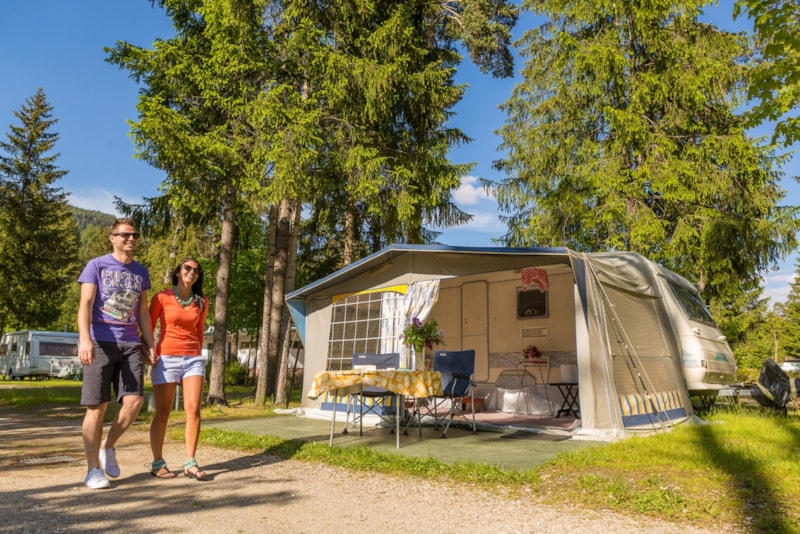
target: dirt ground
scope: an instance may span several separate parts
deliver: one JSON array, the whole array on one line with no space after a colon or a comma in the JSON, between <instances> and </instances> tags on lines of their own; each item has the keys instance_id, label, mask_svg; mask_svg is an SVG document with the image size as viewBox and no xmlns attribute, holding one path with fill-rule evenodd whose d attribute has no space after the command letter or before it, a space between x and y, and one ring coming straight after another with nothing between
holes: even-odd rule
<instances>
[{"instance_id":1,"label":"dirt ground","mask_svg":"<svg viewBox=\"0 0 800 534\"><path fill-rule=\"evenodd\" d=\"M583 511L578 507L546 507L495 492L414 479L355 472L342 468L201 446L196 458L210 476L204 483L182 476L164 481L150 476L146 466L150 461L147 427L135 424L116 447L122 473L109 490L88 490L82 485L86 470L80 434L80 417L68 417L61 413L33 414L5 413L0 416L0 531L18 533L85 532L256 533L337 533L349 531L460 533L483 532L515 533L612 532L684 533L723 532L719 529L705 530L616 514ZM173 469L179 469L184 457L183 443L168 440L164 455Z\"/></svg>"}]
</instances>

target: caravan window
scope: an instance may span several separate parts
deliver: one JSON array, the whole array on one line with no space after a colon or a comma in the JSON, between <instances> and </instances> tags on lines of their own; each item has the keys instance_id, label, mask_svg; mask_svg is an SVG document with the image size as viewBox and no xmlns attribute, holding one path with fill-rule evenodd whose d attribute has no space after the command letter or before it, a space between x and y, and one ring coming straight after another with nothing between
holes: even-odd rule
<instances>
[{"instance_id":1,"label":"caravan window","mask_svg":"<svg viewBox=\"0 0 800 534\"><path fill-rule=\"evenodd\" d=\"M548 308L547 293L534 288L530 289L524 291L520 289L517 293L517 317L521 319L547 317L548 313Z\"/></svg>"},{"instance_id":2,"label":"caravan window","mask_svg":"<svg viewBox=\"0 0 800 534\"><path fill-rule=\"evenodd\" d=\"M716 325L710 313L706 307L698 293L682 285L676 283L670 280L667 280L672 291L679 303L690 320L716 326Z\"/></svg>"},{"instance_id":3,"label":"caravan window","mask_svg":"<svg viewBox=\"0 0 800 534\"><path fill-rule=\"evenodd\" d=\"M393 341L394 336L385 330L396 322L397 315L402 313L401 308L398 304L403 294L390 291L354 294L333 303L327 365L327 370L343 370L352 368L352 356L354 352L366 352L375 353L390 352L386 344Z\"/></svg>"},{"instance_id":4,"label":"caravan window","mask_svg":"<svg viewBox=\"0 0 800 534\"><path fill-rule=\"evenodd\" d=\"M39 352L41 355L52 356L63 356L68 357L73 356L77 356L77 344L58 342L45 342L41 341L39 344Z\"/></svg>"}]
</instances>

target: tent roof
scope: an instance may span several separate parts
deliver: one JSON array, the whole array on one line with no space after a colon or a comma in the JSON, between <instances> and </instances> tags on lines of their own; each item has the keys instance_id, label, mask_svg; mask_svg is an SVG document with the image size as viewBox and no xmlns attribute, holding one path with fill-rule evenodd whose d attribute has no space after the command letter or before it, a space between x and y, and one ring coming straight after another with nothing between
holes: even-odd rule
<instances>
[{"instance_id":1,"label":"tent roof","mask_svg":"<svg viewBox=\"0 0 800 534\"><path fill-rule=\"evenodd\" d=\"M453 246L396 244L392 245L288 294L286 300L303 299L316 294L323 293L328 289L367 273L373 272L385 265L401 260L410 260L408 264L414 264L414 257L430 258L434 256L443 263L452 263L460 275L476 274L500 269L521 268L555 263L569 263L570 250L564 247L548 248L461 247ZM437 272L432 274L440 274L446 270L437 268ZM419 262L420 268L423 264L431 267L428 262ZM454 262L447 262L448 257L452 258Z\"/></svg>"}]
</instances>

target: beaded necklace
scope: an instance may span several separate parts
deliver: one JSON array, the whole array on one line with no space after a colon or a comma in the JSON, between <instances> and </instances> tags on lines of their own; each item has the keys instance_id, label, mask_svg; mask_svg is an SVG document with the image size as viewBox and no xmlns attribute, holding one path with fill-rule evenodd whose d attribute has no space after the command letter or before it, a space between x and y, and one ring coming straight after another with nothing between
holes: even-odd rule
<instances>
[{"instance_id":1,"label":"beaded necklace","mask_svg":"<svg viewBox=\"0 0 800 534\"><path fill-rule=\"evenodd\" d=\"M179 295L177 290L177 286L173 286L173 292L175 296L177 301L184 307L191 305L194 299L194 296L193 291L190 291L190 294L187 300L185 300L181 299Z\"/></svg>"}]
</instances>

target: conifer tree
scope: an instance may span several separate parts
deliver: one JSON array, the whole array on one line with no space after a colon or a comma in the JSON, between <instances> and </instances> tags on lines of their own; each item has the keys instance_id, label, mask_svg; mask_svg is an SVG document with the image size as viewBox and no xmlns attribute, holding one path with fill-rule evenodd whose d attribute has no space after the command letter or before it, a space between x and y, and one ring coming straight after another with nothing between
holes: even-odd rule
<instances>
[{"instance_id":1,"label":"conifer tree","mask_svg":"<svg viewBox=\"0 0 800 534\"><path fill-rule=\"evenodd\" d=\"M53 323L59 316L61 307L70 284L75 282L79 266L76 261L77 249L77 226L67 203L67 194L54 183L69 172L58 168L56 164L59 154L53 151L59 136L51 130L58 120L52 117L52 107L47 101L44 91L40 88L14 115L19 121L19 125L11 125L6 141L0 141L0 284L8 298L4 298L0 304L0 329L30 329L54 327Z\"/></svg>"},{"instance_id":2,"label":"conifer tree","mask_svg":"<svg viewBox=\"0 0 800 534\"><path fill-rule=\"evenodd\" d=\"M742 293L757 288L763 273L797 246L798 207L780 205L785 195L779 184L781 159L746 134L742 117L735 112L743 101L750 51L743 36L729 33L697 19L709 1L651 2L582 0L566 3L556 0L523 3L550 20L523 36L524 78L504 106L509 116L501 132L506 156L498 165L508 176L497 190L498 203L509 216L506 243L513 246L569 246L581 250L630 250L646 255L697 283L708 302L718 298L723 305L738 301Z\"/></svg>"},{"instance_id":3,"label":"conifer tree","mask_svg":"<svg viewBox=\"0 0 800 534\"><path fill-rule=\"evenodd\" d=\"M786 301L783 305L783 319L779 334L780 344L787 358L800 359L800 259L796 265L795 277L790 286L791 288Z\"/></svg>"}]
</instances>

